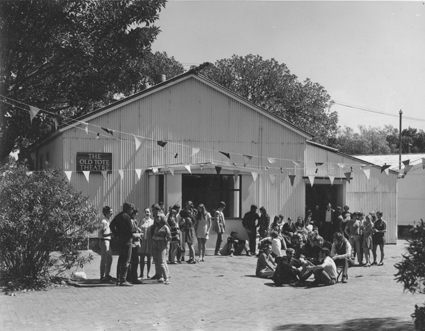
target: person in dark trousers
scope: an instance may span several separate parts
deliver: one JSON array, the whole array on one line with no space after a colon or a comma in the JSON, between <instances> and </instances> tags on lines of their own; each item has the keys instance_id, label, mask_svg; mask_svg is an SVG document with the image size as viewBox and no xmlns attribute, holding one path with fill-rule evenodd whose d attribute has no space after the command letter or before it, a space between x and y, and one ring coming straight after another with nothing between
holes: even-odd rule
<instances>
[{"instance_id":1,"label":"person in dark trousers","mask_svg":"<svg viewBox=\"0 0 425 331\"><path fill-rule=\"evenodd\" d=\"M118 236L119 250L119 255L117 269L117 285L124 286L131 286L133 285L126 281L127 274L131 259L132 247L133 230L131 217L130 216L136 208L133 204L125 202L123 205L123 211L116 215L110 224L110 228L114 236Z\"/></svg>"},{"instance_id":2,"label":"person in dark trousers","mask_svg":"<svg viewBox=\"0 0 425 331\"><path fill-rule=\"evenodd\" d=\"M244 215L242 223L247 232L249 240L250 249L250 253L255 255L256 253L256 242L257 228L259 225L259 216L257 212L257 206L255 205L251 205L250 211L248 212Z\"/></svg>"}]
</instances>

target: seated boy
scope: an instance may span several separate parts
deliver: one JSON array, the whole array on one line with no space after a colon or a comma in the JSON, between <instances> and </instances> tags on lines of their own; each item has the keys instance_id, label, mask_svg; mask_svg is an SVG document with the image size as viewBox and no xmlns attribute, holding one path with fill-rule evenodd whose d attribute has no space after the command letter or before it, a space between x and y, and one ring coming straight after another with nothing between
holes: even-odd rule
<instances>
[{"instance_id":1,"label":"seated boy","mask_svg":"<svg viewBox=\"0 0 425 331\"><path fill-rule=\"evenodd\" d=\"M330 252L328 248L322 248L319 254L319 258L322 263L318 265L314 266L308 266L306 270L312 271L315 279L311 285L312 286L317 286L321 284L328 285L335 285L337 277L337 272L335 263L330 256Z\"/></svg>"},{"instance_id":2,"label":"seated boy","mask_svg":"<svg viewBox=\"0 0 425 331\"><path fill-rule=\"evenodd\" d=\"M247 257L251 255L249 245L247 241L238 238L238 234L236 231L232 231L230 235L227 240L228 248L227 248L229 256L233 257L234 254L238 255L241 254L244 249L245 249Z\"/></svg>"},{"instance_id":3,"label":"seated boy","mask_svg":"<svg viewBox=\"0 0 425 331\"><path fill-rule=\"evenodd\" d=\"M286 252L286 256L281 258L277 263L277 266L272 278L276 286L281 286L284 284L292 284L296 283L299 279L298 278L299 271L297 268L299 265L298 261L293 258L294 252L293 248L289 248Z\"/></svg>"}]
</instances>

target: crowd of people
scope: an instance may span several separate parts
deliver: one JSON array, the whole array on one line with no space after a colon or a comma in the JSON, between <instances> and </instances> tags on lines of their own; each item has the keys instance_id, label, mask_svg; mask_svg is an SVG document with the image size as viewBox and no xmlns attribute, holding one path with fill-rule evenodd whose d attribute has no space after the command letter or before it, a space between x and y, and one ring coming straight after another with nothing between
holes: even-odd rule
<instances>
[{"instance_id":1,"label":"crowd of people","mask_svg":"<svg viewBox=\"0 0 425 331\"><path fill-rule=\"evenodd\" d=\"M290 284L294 285L303 284L313 274L315 279L312 285L332 285L337 281L339 268L344 284L348 279L348 267L355 265L355 256L359 266L383 265L386 223L382 218L382 212L372 212L366 215L361 212L349 213L349 206L339 207L334 210L330 203L322 213L317 205L313 211L308 210L305 218L299 216L295 222L289 217L285 223L283 215L275 216L272 223L265 208L261 207L258 214L256 205L252 205L249 211L243 217L242 224L249 240L242 239L236 231L232 231L227 239L225 252L231 257L245 252L247 256L257 256L256 276L273 279L276 285ZM144 279L156 280L160 283L170 284L170 272L167 264L187 263L192 264L205 262L206 246L210 231L214 231L217 237L215 245L214 255L221 255L222 251L221 247L226 229L224 210L227 204L220 202L212 216L203 204L199 204L196 209L191 201L187 201L183 209L177 204L171 207L165 212L163 204L156 204L144 209L142 218L137 216L139 212L132 203L124 203L123 210L112 219L113 211L108 205L103 208L103 218L100 224L98 235L101 251L100 282L114 282L121 286L131 286L135 284L142 284ZM115 279L110 275L112 262L111 238L118 237L119 254ZM150 277L152 260L155 266L155 274ZM196 260L194 244L197 240L198 257ZM379 245L381 261L377 262L377 249ZM185 261L187 248L189 260ZM373 259L371 263L371 252Z\"/></svg>"}]
</instances>

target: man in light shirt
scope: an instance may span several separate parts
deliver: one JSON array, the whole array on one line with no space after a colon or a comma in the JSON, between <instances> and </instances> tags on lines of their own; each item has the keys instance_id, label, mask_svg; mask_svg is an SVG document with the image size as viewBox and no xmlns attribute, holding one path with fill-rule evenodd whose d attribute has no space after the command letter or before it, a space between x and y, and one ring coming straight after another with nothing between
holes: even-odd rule
<instances>
[{"instance_id":1,"label":"man in light shirt","mask_svg":"<svg viewBox=\"0 0 425 331\"><path fill-rule=\"evenodd\" d=\"M112 208L108 206L104 206L102 210L104 216L100 224L98 234L99 241L99 245L101 250L100 273L100 282L109 282L113 279L110 275L111 266L112 262L112 251L110 246L111 240L111 231L109 227L109 222L113 212Z\"/></svg>"},{"instance_id":2,"label":"man in light shirt","mask_svg":"<svg viewBox=\"0 0 425 331\"><path fill-rule=\"evenodd\" d=\"M317 286L321 284L326 285L333 285L336 283L337 275L337 271L335 263L330 256L330 251L326 248L322 248L319 254L319 260L324 262L321 264L314 266L309 266L306 268L310 271L313 271L314 277L315 279L311 285L313 286Z\"/></svg>"}]
</instances>

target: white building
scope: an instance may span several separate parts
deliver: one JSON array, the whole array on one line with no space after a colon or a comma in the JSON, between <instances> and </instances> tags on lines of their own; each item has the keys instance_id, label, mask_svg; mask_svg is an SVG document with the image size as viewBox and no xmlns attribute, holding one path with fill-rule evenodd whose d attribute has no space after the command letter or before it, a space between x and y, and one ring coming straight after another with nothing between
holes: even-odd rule
<instances>
[{"instance_id":1,"label":"white building","mask_svg":"<svg viewBox=\"0 0 425 331\"><path fill-rule=\"evenodd\" d=\"M226 232L236 229L243 235L241 219L252 203L265 207L272 218L279 214L293 218L305 214L306 207L323 206L329 201L335 206L348 204L352 211L383 210L388 224L387 243L395 243L397 238L397 172L381 173L379 167L371 164L361 169L365 162L327 147L310 142L310 134L284 120L269 113L194 71L189 71L89 114L60 128L57 132L32 150L38 169L47 161L51 167L63 169L76 189L84 192L101 211L101 206L108 205L119 211L124 201L133 202L140 210L162 200L168 207L191 199L195 204L204 203L211 212L221 200L226 202L225 214L227 222ZM212 236L207 244L212 247L216 238Z\"/></svg>"}]
</instances>

